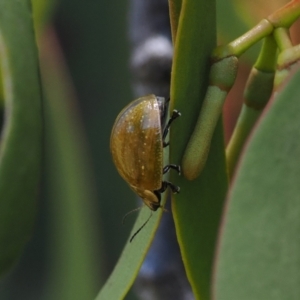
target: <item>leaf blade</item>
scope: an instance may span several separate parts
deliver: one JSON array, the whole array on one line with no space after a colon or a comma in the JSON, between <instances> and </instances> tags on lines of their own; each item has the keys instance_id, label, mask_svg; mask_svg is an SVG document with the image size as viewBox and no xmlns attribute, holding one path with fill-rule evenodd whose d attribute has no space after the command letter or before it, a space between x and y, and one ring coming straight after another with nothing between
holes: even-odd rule
<instances>
[{"instance_id":1,"label":"leaf blade","mask_svg":"<svg viewBox=\"0 0 300 300\"><path fill-rule=\"evenodd\" d=\"M31 15L31 1L20 2L15 0L0 2L0 52L3 76L3 82L5 101L5 110L6 118L2 135L0 167L0 275L9 269L19 256L25 245L30 238L36 213L36 205L37 187L40 175L42 146L42 117L40 81L38 70L38 57Z\"/></svg>"},{"instance_id":2,"label":"leaf blade","mask_svg":"<svg viewBox=\"0 0 300 300\"><path fill-rule=\"evenodd\" d=\"M300 165L297 160L300 154L300 135L299 124L300 112L298 100L300 92L299 86L300 74L299 70L268 106L268 109L255 130L248 144L242 159L228 199L228 205L222 233L214 283L215 299L297 299L300 292L298 284L300 276L299 266L300 260L299 250L300 242L299 236L300 224L299 219L300 207L299 202L300 188L298 181L300 174Z\"/></svg>"},{"instance_id":3,"label":"leaf blade","mask_svg":"<svg viewBox=\"0 0 300 300\"><path fill-rule=\"evenodd\" d=\"M227 180L225 170L225 159L222 126L221 119L218 124L213 138L210 152L205 169L199 178L193 181L189 181L182 177L172 176L172 182L181 187L180 194L173 196L172 207L177 234L186 271L196 299L210 299L210 281L213 257L221 212L227 188ZM171 155L170 162L175 163L180 162L189 138L196 122L207 87L211 53L215 46L216 30L215 1L191 1L183 1L176 40L172 78L171 99L174 103L174 107L182 113L182 117L171 127Z\"/></svg>"}]
</instances>

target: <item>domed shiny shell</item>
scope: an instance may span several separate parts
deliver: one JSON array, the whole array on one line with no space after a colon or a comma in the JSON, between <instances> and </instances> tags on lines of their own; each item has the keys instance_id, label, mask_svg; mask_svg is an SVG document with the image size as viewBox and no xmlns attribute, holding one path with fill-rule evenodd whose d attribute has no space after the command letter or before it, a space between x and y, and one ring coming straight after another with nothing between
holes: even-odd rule
<instances>
[{"instance_id":1,"label":"domed shiny shell","mask_svg":"<svg viewBox=\"0 0 300 300\"><path fill-rule=\"evenodd\" d=\"M147 190L152 191L160 189L162 184L163 155L162 134L161 118L162 112L160 108L161 106L160 101L164 98L158 98L153 95L149 95L137 99L124 108L118 116L113 127L111 135L110 146L113 160L120 174L137 193L143 198L146 197L142 194Z\"/></svg>"}]
</instances>

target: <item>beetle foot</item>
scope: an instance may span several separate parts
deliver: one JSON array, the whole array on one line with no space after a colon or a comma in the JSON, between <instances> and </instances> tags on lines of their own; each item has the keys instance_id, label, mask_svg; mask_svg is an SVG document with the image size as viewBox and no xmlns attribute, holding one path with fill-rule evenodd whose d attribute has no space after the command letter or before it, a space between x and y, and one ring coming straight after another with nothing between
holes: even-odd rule
<instances>
[{"instance_id":1,"label":"beetle foot","mask_svg":"<svg viewBox=\"0 0 300 300\"><path fill-rule=\"evenodd\" d=\"M173 194L178 194L180 191L180 187L172 184L173 183L168 182L168 184Z\"/></svg>"},{"instance_id":2,"label":"beetle foot","mask_svg":"<svg viewBox=\"0 0 300 300\"><path fill-rule=\"evenodd\" d=\"M181 116L181 114L178 110L174 109L172 113L171 119L174 120L179 117Z\"/></svg>"},{"instance_id":3,"label":"beetle foot","mask_svg":"<svg viewBox=\"0 0 300 300\"><path fill-rule=\"evenodd\" d=\"M177 186L168 181L163 181L162 184L162 186L160 190L158 190L159 193L163 193L167 188L167 187L171 187L170 188L172 192L172 193L176 194L180 192L180 187Z\"/></svg>"}]
</instances>

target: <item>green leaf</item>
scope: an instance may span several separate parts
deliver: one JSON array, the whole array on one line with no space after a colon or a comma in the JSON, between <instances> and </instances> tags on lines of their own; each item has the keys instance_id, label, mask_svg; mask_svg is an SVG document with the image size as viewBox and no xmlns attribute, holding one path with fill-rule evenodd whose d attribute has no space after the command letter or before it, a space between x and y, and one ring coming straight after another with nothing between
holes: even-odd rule
<instances>
[{"instance_id":1,"label":"green leaf","mask_svg":"<svg viewBox=\"0 0 300 300\"><path fill-rule=\"evenodd\" d=\"M147 224L139 234L135 237L131 243L128 240L120 258L111 275L95 300L123 299L133 283L137 275L150 246L162 216L163 210L161 209L155 212ZM141 227L148 218L150 213L149 208L143 208L139 215L131 232L130 237ZM165 196L164 194L162 204L164 207L165 201Z\"/></svg>"},{"instance_id":2,"label":"green leaf","mask_svg":"<svg viewBox=\"0 0 300 300\"><path fill-rule=\"evenodd\" d=\"M281 299L298 299L300 294L300 250L300 187L299 183L300 173L300 128L299 123L300 117L299 92L300 72L299 70L272 100L252 135L242 158L231 190L229 194L217 261L214 287L215 299L229 300L236 299L250 300Z\"/></svg>"},{"instance_id":3,"label":"green leaf","mask_svg":"<svg viewBox=\"0 0 300 300\"><path fill-rule=\"evenodd\" d=\"M0 56L2 69L5 104L5 122L2 137L0 160L0 275L7 271L20 255L25 245L30 238L36 213L36 200L41 163L42 137L41 94L38 67L38 57L32 22L31 1L7 0L0 0Z\"/></svg>"},{"instance_id":4,"label":"green leaf","mask_svg":"<svg viewBox=\"0 0 300 300\"><path fill-rule=\"evenodd\" d=\"M227 187L227 181L225 171L225 165L223 135L221 121L219 121L212 142L211 149L206 166L200 177L193 181L188 181L182 175L180 179L176 174L172 178L172 182L181 188L180 194L173 196L172 206L177 234L186 271L196 299L210 299L210 282L213 257L220 218ZM170 163L180 163L189 138L195 125L207 87L211 53L215 46L216 30L215 1L198 1L189 0L183 1L177 33L172 74L171 95L174 107L182 113L182 117L171 126L171 152Z\"/></svg>"},{"instance_id":5,"label":"green leaf","mask_svg":"<svg viewBox=\"0 0 300 300\"><path fill-rule=\"evenodd\" d=\"M93 299L97 293L98 288L99 270L104 270L99 249L99 238L101 234L93 205L97 202L94 183L86 149L86 141L84 136L80 118L78 117L77 104L68 75L68 71L62 62L60 49L56 45L56 40L50 35L47 39L43 39L44 43L40 44L41 54L41 71L43 82L45 99L44 103L45 111L45 181L47 200L48 225L47 242L47 252L49 264L47 268L47 281L45 285L45 299L57 300L72 299Z\"/></svg>"}]
</instances>

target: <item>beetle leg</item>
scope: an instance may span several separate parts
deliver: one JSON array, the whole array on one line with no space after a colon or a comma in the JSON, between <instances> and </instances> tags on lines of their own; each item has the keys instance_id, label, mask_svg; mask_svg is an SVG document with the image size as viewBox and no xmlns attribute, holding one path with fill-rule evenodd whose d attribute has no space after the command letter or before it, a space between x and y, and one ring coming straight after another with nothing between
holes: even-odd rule
<instances>
[{"instance_id":1,"label":"beetle leg","mask_svg":"<svg viewBox=\"0 0 300 300\"><path fill-rule=\"evenodd\" d=\"M178 186L176 186L170 182L166 182L167 184L170 188L172 192L172 193L176 194L180 192L180 187Z\"/></svg>"},{"instance_id":2,"label":"beetle leg","mask_svg":"<svg viewBox=\"0 0 300 300\"><path fill-rule=\"evenodd\" d=\"M154 192L163 193L169 186L171 190L174 193L179 193L180 189L180 187L174 185L170 182L168 181L162 181L162 185L160 189Z\"/></svg>"},{"instance_id":3,"label":"beetle leg","mask_svg":"<svg viewBox=\"0 0 300 300\"><path fill-rule=\"evenodd\" d=\"M160 206L161 198L161 193L163 193L159 190L155 190L154 193L157 197L158 199L159 206Z\"/></svg>"},{"instance_id":4,"label":"beetle leg","mask_svg":"<svg viewBox=\"0 0 300 300\"><path fill-rule=\"evenodd\" d=\"M162 193L167 189L168 185L166 181L162 181L162 185L160 189L153 192L156 194L158 193L161 194Z\"/></svg>"},{"instance_id":5,"label":"beetle leg","mask_svg":"<svg viewBox=\"0 0 300 300\"><path fill-rule=\"evenodd\" d=\"M181 172L181 167L178 165L172 164L168 164L170 165L166 165L163 169L163 174L167 173L170 169L173 169L177 171L180 176Z\"/></svg>"},{"instance_id":6,"label":"beetle leg","mask_svg":"<svg viewBox=\"0 0 300 300\"><path fill-rule=\"evenodd\" d=\"M175 110L173 110L172 114L167 124L164 129L162 137L163 143L163 147L167 147L169 144L169 142L165 142L165 139L169 131L169 129L173 121L180 116L181 116L181 113L179 111Z\"/></svg>"},{"instance_id":7,"label":"beetle leg","mask_svg":"<svg viewBox=\"0 0 300 300\"><path fill-rule=\"evenodd\" d=\"M170 182L166 181L163 181L163 182L166 186L166 188L169 186L171 190L174 194L177 193L179 193L180 189L180 187L176 186Z\"/></svg>"}]
</instances>

